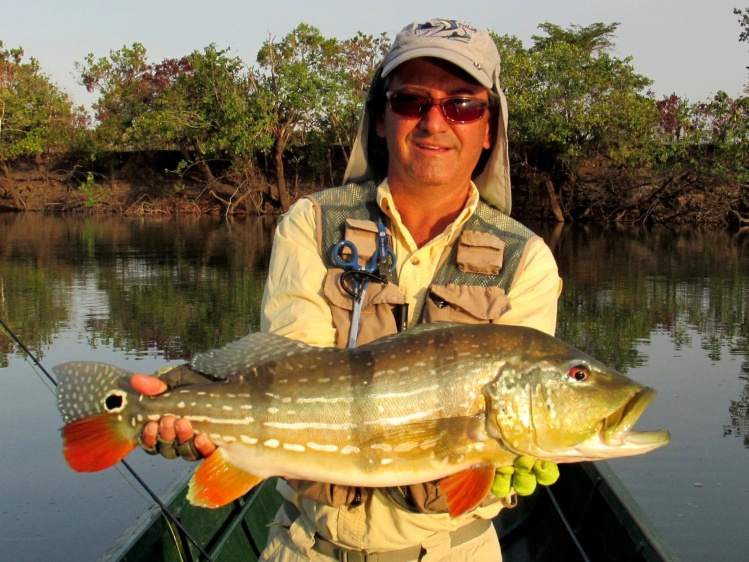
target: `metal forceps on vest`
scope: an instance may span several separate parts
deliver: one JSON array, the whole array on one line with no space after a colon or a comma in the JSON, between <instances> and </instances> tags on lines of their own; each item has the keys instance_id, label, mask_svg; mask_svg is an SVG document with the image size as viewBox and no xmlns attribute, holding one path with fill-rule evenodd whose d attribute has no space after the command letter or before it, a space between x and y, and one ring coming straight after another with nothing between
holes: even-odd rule
<instances>
[{"instance_id":1,"label":"metal forceps on vest","mask_svg":"<svg viewBox=\"0 0 749 562\"><path fill-rule=\"evenodd\" d=\"M378 230L376 250L366 264L360 265L358 251L355 244L348 240L339 241L332 249L332 263L344 270L339 279L340 286L354 299L348 343L349 348L355 347L358 334L364 297L369 283L371 281L387 284L389 274L395 269L396 259L394 252L388 245L386 231L382 221L378 221L377 226Z\"/></svg>"}]
</instances>

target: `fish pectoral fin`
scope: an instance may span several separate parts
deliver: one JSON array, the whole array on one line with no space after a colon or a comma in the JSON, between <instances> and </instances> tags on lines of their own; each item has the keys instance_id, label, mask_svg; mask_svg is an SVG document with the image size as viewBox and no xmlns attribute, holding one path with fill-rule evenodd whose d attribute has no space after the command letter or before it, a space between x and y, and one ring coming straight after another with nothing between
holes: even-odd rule
<instances>
[{"instance_id":1,"label":"fish pectoral fin","mask_svg":"<svg viewBox=\"0 0 749 562\"><path fill-rule=\"evenodd\" d=\"M359 445L363 448L377 444L387 443L397 452L406 453L413 450L421 454L428 450L434 458L442 458L463 453L466 446L487 439L484 429L485 421L481 416L461 416L457 417L428 420L413 422L393 427L384 426L372 435L370 439Z\"/></svg>"},{"instance_id":2,"label":"fish pectoral fin","mask_svg":"<svg viewBox=\"0 0 749 562\"><path fill-rule=\"evenodd\" d=\"M221 507L242 496L263 480L263 479L241 469L231 462L222 449L218 449L204 460L196 470L189 483L187 497L188 501L192 504L200 507L215 508Z\"/></svg>"},{"instance_id":3,"label":"fish pectoral fin","mask_svg":"<svg viewBox=\"0 0 749 562\"><path fill-rule=\"evenodd\" d=\"M71 468L79 472L94 472L106 469L120 461L136 447L137 443L135 438L121 432L116 417L109 414L96 414L72 422L64 426L61 431L63 439L63 455Z\"/></svg>"},{"instance_id":4,"label":"fish pectoral fin","mask_svg":"<svg viewBox=\"0 0 749 562\"><path fill-rule=\"evenodd\" d=\"M448 510L451 517L456 517L477 507L489 493L495 476L495 464L485 463L457 473L441 480L438 485L438 489L445 495L448 505Z\"/></svg>"}]
</instances>

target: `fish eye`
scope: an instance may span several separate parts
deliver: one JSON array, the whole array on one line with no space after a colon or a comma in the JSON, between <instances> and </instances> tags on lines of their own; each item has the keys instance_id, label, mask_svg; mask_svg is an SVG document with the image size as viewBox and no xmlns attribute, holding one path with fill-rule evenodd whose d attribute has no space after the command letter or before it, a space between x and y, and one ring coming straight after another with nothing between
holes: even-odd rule
<instances>
[{"instance_id":1,"label":"fish eye","mask_svg":"<svg viewBox=\"0 0 749 562\"><path fill-rule=\"evenodd\" d=\"M587 366L583 365L576 365L569 368L568 377L578 382L582 382L586 380L590 375L590 371Z\"/></svg>"},{"instance_id":2,"label":"fish eye","mask_svg":"<svg viewBox=\"0 0 749 562\"><path fill-rule=\"evenodd\" d=\"M121 411L126 404L125 395L120 391L113 391L106 396L102 402L105 410L111 413L115 413Z\"/></svg>"}]
</instances>

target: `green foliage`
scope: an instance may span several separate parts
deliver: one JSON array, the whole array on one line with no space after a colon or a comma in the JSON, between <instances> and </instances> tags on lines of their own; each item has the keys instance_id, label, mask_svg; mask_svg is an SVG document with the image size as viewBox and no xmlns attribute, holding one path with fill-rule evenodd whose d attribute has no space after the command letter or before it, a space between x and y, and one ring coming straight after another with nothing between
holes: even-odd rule
<instances>
[{"instance_id":1,"label":"green foliage","mask_svg":"<svg viewBox=\"0 0 749 562\"><path fill-rule=\"evenodd\" d=\"M18 158L68 150L77 146L86 123L82 108L74 108L67 94L54 85L41 70L38 61L32 57L28 62L23 62L24 52L22 48L6 49L0 40L0 162L13 160Z\"/></svg>"},{"instance_id":2,"label":"green foliage","mask_svg":"<svg viewBox=\"0 0 749 562\"><path fill-rule=\"evenodd\" d=\"M583 28L576 27L565 31L550 24L542 24L541 28L549 33L548 37L534 37L535 45L526 50L516 37L496 37L504 61L505 71L504 86L509 102L512 137L511 145L522 151L533 151L539 162L545 161L540 153L553 154L552 167L562 167L572 174L582 157L598 153L623 162L632 158L653 125L655 115L652 98L642 91L650 85L650 80L634 72L630 58L618 59L603 51L612 45L611 38L617 25L596 24ZM549 172L548 167L539 171Z\"/></svg>"}]
</instances>

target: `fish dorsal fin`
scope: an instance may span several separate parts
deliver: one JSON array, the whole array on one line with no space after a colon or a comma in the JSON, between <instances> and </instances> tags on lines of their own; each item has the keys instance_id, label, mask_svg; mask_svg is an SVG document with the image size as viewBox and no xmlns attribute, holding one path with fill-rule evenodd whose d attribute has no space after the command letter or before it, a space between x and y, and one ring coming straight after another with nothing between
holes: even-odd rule
<instances>
[{"instance_id":1,"label":"fish dorsal fin","mask_svg":"<svg viewBox=\"0 0 749 562\"><path fill-rule=\"evenodd\" d=\"M201 372L220 378L229 378L243 374L253 367L258 367L269 362L278 361L294 355L319 349L299 341L274 334L262 333L252 333L221 348L197 354L193 358L189 363L193 368Z\"/></svg>"}]
</instances>

